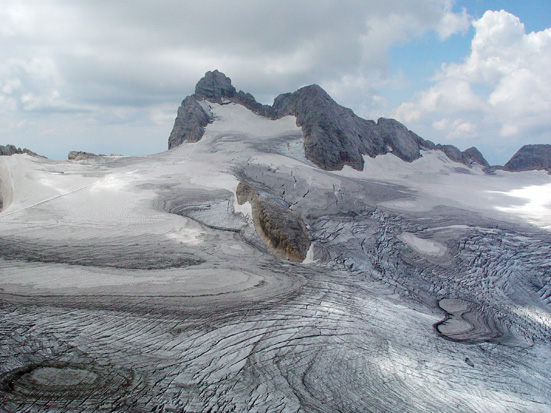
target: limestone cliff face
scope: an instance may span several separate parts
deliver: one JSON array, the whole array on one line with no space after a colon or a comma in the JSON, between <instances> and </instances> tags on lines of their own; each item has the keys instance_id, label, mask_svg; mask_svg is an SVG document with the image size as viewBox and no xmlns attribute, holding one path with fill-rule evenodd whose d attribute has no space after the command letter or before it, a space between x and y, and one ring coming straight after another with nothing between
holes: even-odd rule
<instances>
[{"instance_id":1,"label":"limestone cliff face","mask_svg":"<svg viewBox=\"0 0 551 413\"><path fill-rule=\"evenodd\" d=\"M221 104L232 102L240 104L258 114L275 120L288 115L295 116L304 136L305 157L321 168L327 170L340 170L346 165L358 170L363 170L365 156L373 157L388 153L392 153L408 163L421 157L421 150L440 149L451 159L469 166L473 163L488 165L484 158L475 147L463 152L451 145L437 145L420 137L396 120L381 118L376 122L358 117L353 111L338 104L318 85L306 86L293 93L287 93L279 95L272 106L259 104L251 94L236 90L231 83L231 78L216 70L208 73L196 84L195 94L186 98L178 110L178 114L169 141L169 149L178 146L184 141L195 142L202 138L205 126L212 121L210 114L205 111L200 103L203 100Z\"/></svg>"},{"instance_id":2,"label":"limestone cliff face","mask_svg":"<svg viewBox=\"0 0 551 413\"><path fill-rule=\"evenodd\" d=\"M195 94L185 98L178 110L173 129L169 137L169 149L173 148L180 145L184 142L196 142L200 140L204 133L205 128L212 120L211 115L201 106L200 102L204 100L214 103L224 103L233 102L241 104L261 115L270 116L269 110L262 110L265 106L257 102L251 94L240 91L238 93L231 83L231 79L219 71L216 70L207 72L203 78L197 83L195 90Z\"/></svg>"},{"instance_id":3,"label":"limestone cliff face","mask_svg":"<svg viewBox=\"0 0 551 413\"><path fill-rule=\"evenodd\" d=\"M196 142L200 140L204 133L204 129L212 120L210 116L202 107L195 96L187 96L178 109L178 113L175 122L174 126L169 138L169 149L181 145L184 141L192 142Z\"/></svg>"},{"instance_id":4,"label":"limestone cliff face","mask_svg":"<svg viewBox=\"0 0 551 413\"><path fill-rule=\"evenodd\" d=\"M217 70L207 72L203 78L197 83L195 90L195 95L198 97L203 97L217 103L221 103L224 98L228 99L234 97L236 94L236 89L231 83L231 79Z\"/></svg>"},{"instance_id":5,"label":"limestone cliff face","mask_svg":"<svg viewBox=\"0 0 551 413\"><path fill-rule=\"evenodd\" d=\"M305 259L311 243L306 227L300 215L293 211L281 207L267 200L259 195L255 188L248 184L241 182L236 191L238 204L242 205L246 202L250 202L252 208L253 220L256 232L259 237L267 247L269 251L280 258L295 262L301 262Z\"/></svg>"},{"instance_id":6,"label":"limestone cliff face","mask_svg":"<svg viewBox=\"0 0 551 413\"><path fill-rule=\"evenodd\" d=\"M551 172L551 145L547 144L540 144L536 145L526 145L520 148L515 154L504 166L504 170L515 172L533 170L546 170Z\"/></svg>"}]
</instances>

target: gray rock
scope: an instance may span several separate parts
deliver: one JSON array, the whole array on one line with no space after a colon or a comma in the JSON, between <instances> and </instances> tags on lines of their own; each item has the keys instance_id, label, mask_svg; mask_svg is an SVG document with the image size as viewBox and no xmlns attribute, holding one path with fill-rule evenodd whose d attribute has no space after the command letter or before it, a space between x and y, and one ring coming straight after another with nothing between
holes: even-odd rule
<instances>
[{"instance_id":1,"label":"gray rock","mask_svg":"<svg viewBox=\"0 0 551 413\"><path fill-rule=\"evenodd\" d=\"M426 140L420 137L415 134L413 135L417 136L417 140L420 148L424 150L432 150L436 149L436 144L429 140Z\"/></svg>"},{"instance_id":2,"label":"gray rock","mask_svg":"<svg viewBox=\"0 0 551 413\"><path fill-rule=\"evenodd\" d=\"M43 157L30 150L29 149L25 148L22 149L10 144L6 145L0 145L0 156L9 156L17 154L27 154L32 156Z\"/></svg>"},{"instance_id":3,"label":"gray rock","mask_svg":"<svg viewBox=\"0 0 551 413\"><path fill-rule=\"evenodd\" d=\"M319 85L312 85L300 89L292 94L282 94L275 99L273 107L276 117L294 115L297 119L297 125L301 126L305 140L304 145L306 157L320 167L326 170L339 170L346 164L357 170L363 170L363 155L374 156L388 152L386 145L376 124L372 121L365 120L355 115L352 110L338 105Z\"/></svg>"},{"instance_id":4,"label":"gray rock","mask_svg":"<svg viewBox=\"0 0 551 413\"><path fill-rule=\"evenodd\" d=\"M270 118L274 118L274 115L272 107L268 105L264 105L257 102L253 95L244 92L240 90L237 94L232 100L236 103L241 104L250 110L262 116Z\"/></svg>"},{"instance_id":5,"label":"gray rock","mask_svg":"<svg viewBox=\"0 0 551 413\"><path fill-rule=\"evenodd\" d=\"M68 160L80 161L98 157L101 156L96 154L82 151L70 151L68 155Z\"/></svg>"},{"instance_id":6,"label":"gray rock","mask_svg":"<svg viewBox=\"0 0 551 413\"><path fill-rule=\"evenodd\" d=\"M206 125L213 120L197 102L203 100L221 104L231 102L241 104L257 114L274 119L289 115L295 116L304 136L304 148L306 158L321 168L327 170L341 170L345 164L357 170L363 170L365 155L372 157L390 152L407 162L411 162L421 157L421 150L441 149L451 160L470 166L473 161L487 167L487 163L476 148L471 148L465 154L452 145L437 145L418 136L396 120L380 118L377 123L357 117L353 111L338 104L318 85L306 86L293 93L280 94L274 101L272 106L260 104L251 94L236 90L231 83L231 78L216 70L208 73L196 84L195 94L186 98L178 110L178 114L169 141L169 149L179 145L185 141L195 142L201 139Z\"/></svg>"},{"instance_id":7,"label":"gray rock","mask_svg":"<svg viewBox=\"0 0 551 413\"><path fill-rule=\"evenodd\" d=\"M281 207L259 195L256 189L252 186L244 182L240 182L236 190L236 196L238 204L242 205L246 202L250 202L252 207L253 221L257 235L262 240L269 251L278 257L293 262L302 262L306 257L311 242L305 225L300 215L293 211Z\"/></svg>"},{"instance_id":8,"label":"gray rock","mask_svg":"<svg viewBox=\"0 0 551 413\"><path fill-rule=\"evenodd\" d=\"M187 96L178 109L178 113L175 121L174 126L169 138L169 144L168 148L170 149L180 145L185 141L192 142L196 142L200 140L204 133L204 129L212 120L211 115L205 112L205 111L198 102L196 96Z\"/></svg>"},{"instance_id":9,"label":"gray rock","mask_svg":"<svg viewBox=\"0 0 551 413\"><path fill-rule=\"evenodd\" d=\"M212 120L211 115L205 111L198 102L204 100L219 104L231 102L241 104L259 115L272 118L273 112L271 106L259 104L250 93L246 93L242 91L237 92L231 83L231 79L219 71L216 70L207 72L203 78L199 80L196 86L194 95L186 97L179 108L173 129L170 135L168 148L171 149L185 142L196 142L200 140L204 133L204 129Z\"/></svg>"},{"instance_id":10,"label":"gray rock","mask_svg":"<svg viewBox=\"0 0 551 413\"><path fill-rule=\"evenodd\" d=\"M436 149L440 150L446 154L452 161L461 163L466 164L467 162L467 157L456 147L452 145L445 145L437 144Z\"/></svg>"},{"instance_id":11,"label":"gray rock","mask_svg":"<svg viewBox=\"0 0 551 413\"><path fill-rule=\"evenodd\" d=\"M451 145L443 145L437 144L434 149L440 150L446 154L448 158L455 162L461 163L469 167L470 167L474 164L478 164L482 166L487 168L490 166L482 154L476 147L472 147L468 149L463 152L455 146Z\"/></svg>"},{"instance_id":12,"label":"gray rock","mask_svg":"<svg viewBox=\"0 0 551 413\"><path fill-rule=\"evenodd\" d=\"M526 145L520 148L515 154L504 166L504 170L516 172L534 170L546 170L551 172L551 144L537 144L535 145Z\"/></svg>"},{"instance_id":13,"label":"gray rock","mask_svg":"<svg viewBox=\"0 0 551 413\"><path fill-rule=\"evenodd\" d=\"M380 118L377 123L380 128L385 144L389 145L392 149L392 153L405 161L410 162L421 157L419 137L415 134L407 129L403 124L393 119Z\"/></svg>"},{"instance_id":14,"label":"gray rock","mask_svg":"<svg viewBox=\"0 0 551 413\"><path fill-rule=\"evenodd\" d=\"M471 147L464 151L464 153L467 157L469 159L473 162L485 167L489 167L490 166L480 151L475 147Z\"/></svg>"},{"instance_id":15,"label":"gray rock","mask_svg":"<svg viewBox=\"0 0 551 413\"><path fill-rule=\"evenodd\" d=\"M195 95L198 97L203 97L217 103L221 103L223 98L233 98L236 94L236 89L232 86L230 78L217 70L207 72L203 78L197 83L195 90Z\"/></svg>"}]
</instances>

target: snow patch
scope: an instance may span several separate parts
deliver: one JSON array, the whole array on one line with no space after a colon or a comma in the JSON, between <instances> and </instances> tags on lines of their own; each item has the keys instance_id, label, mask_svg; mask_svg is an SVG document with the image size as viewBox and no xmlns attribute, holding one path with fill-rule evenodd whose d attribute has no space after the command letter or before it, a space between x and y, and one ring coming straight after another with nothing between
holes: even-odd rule
<instances>
[{"instance_id":1,"label":"snow patch","mask_svg":"<svg viewBox=\"0 0 551 413\"><path fill-rule=\"evenodd\" d=\"M303 264L310 264L315 262L314 257L314 248L313 243L311 243L306 255L306 257L302 263Z\"/></svg>"},{"instance_id":2,"label":"snow patch","mask_svg":"<svg viewBox=\"0 0 551 413\"><path fill-rule=\"evenodd\" d=\"M401 185L411 190L411 194L404 198L379 203L383 207L406 211L427 211L439 206L447 206L476 211L492 218L499 218L514 222L523 221L551 232L551 176L543 171L511 172L497 171L492 175L486 174L481 166L474 166L468 170L469 174L462 173L465 169L460 164L453 162L441 150L423 151L423 156L411 163L405 162L392 154L380 155L375 158L365 157L364 171L357 171L346 165L341 171L332 172L336 175L361 180L377 180Z\"/></svg>"},{"instance_id":3,"label":"snow patch","mask_svg":"<svg viewBox=\"0 0 551 413\"><path fill-rule=\"evenodd\" d=\"M441 257L445 255L447 248L442 244L438 242L430 240L423 239L418 237L411 233L405 232L397 236L399 239L419 254L423 255L427 255L433 257Z\"/></svg>"},{"instance_id":4,"label":"snow patch","mask_svg":"<svg viewBox=\"0 0 551 413\"><path fill-rule=\"evenodd\" d=\"M238 214L242 214L248 221L252 220L252 206L250 202L246 202L241 205L238 204L236 197L235 196L233 205L234 209L234 212Z\"/></svg>"},{"instance_id":5,"label":"snow patch","mask_svg":"<svg viewBox=\"0 0 551 413\"><path fill-rule=\"evenodd\" d=\"M183 244L190 245L198 245L203 243L201 237L206 234L199 226L195 227L190 225L190 226L178 228L171 231L166 234L167 238L171 239ZM189 220L187 221L190 223L192 222Z\"/></svg>"},{"instance_id":6,"label":"snow patch","mask_svg":"<svg viewBox=\"0 0 551 413\"><path fill-rule=\"evenodd\" d=\"M490 192L507 195L522 200L522 204L510 206L496 206L497 210L525 217L529 222L551 231L551 183L544 185L531 185L518 189L513 189L509 191L490 191Z\"/></svg>"}]
</instances>

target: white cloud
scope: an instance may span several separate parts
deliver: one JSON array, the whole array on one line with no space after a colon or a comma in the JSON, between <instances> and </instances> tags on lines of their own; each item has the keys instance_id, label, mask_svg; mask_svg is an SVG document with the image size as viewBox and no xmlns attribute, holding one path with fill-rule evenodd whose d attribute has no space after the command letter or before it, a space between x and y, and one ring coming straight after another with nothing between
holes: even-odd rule
<instances>
[{"instance_id":1,"label":"white cloud","mask_svg":"<svg viewBox=\"0 0 551 413\"><path fill-rule=\"evenodd\" d=\"M429 88L418 93L413 101L405 103L396 109L394 115L407 123L409 127L434 140L464 140L466 145L476 145L483 148L496 146L510 156L520 145L528 143L551 143L551 69L551 28L538 32L526 34L524 26L518 18L503 11L487 11L480 19L473 22L475 31L470 54L463 63L443 65L441 71L433 79L434 84ZM450 118L463 119L471 126L465 129L454 122L447 122Z\"/></svg>"},{"instance_id":2,"label":"white cloud","mask_svg":"<svg viewBox=\"0 0 551 413\"><path fill-rule=\"evenodd\" d=\"M468 121L461 119L452 119L444 118L440 120L433 122L432 126L435 130L442 131L448 134L451 138L459 140L460 139L472 138L472 137L476 136L476 125Z\"/></svg>"},{"instance_id":3,"label":"white cloud","mask_svg":"<svg viewBox=\"0 0 551 413\"><path fill-rule=\"evenodd\" d=\"M452 13L450 0L354 0L347 2L335 0L300 2L289 0L247 1L207 0L199 2L168 0L160 3L143 0L124 2L76 0L6 0L0 11L0 118L21 118L32 115L37 123L39 113L65 112L80 113L85 118L101 122L101 117L111 114L105 122L135 122L140 115L147 116L152 125L159 121L166 105L173 105L175 110L181 99L194 90L194 85L207 70L218 69L230 76L237 88L253 92L258 99L265 102L283 92L292 91L306 84L317 83L331 90L336 100L347 106L374 108L381 100L367 98L377 94L377 88L389 81L388 48L434 30L443 38L464 29L466 13ZM2 132L3 141L20 134L15 127L12 133ZM133 151L139 143L131 141ZM67 140L72 134L67 129Z\"/></svg>"},{"instance_id":4,"label":"white cloud","mask_svg":"<svg viewBox=\"0 0 551 413\"><path fill-rule=\"evenodd\" d=\"M446 11L444 15L436 27L436 30L441 40L444 40L455 34L460 33L465 34L468 30L471 24L471 16L467 12L465 8L463 8L461 13L455 13L451 11L452 4L451 2L447 4Z\"/></svg>"}]
</instances>

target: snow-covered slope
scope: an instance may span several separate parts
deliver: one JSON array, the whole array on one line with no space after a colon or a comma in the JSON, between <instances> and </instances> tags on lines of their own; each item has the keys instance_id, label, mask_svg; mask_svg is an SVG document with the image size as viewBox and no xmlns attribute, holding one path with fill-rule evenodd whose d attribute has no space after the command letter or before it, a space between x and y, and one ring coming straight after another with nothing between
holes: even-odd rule
<instances>
[{"instance_id":1,"label":"snow-covered slope","mask_svg":"<svg viewBox=\"0 0 551 413\"><path fill-rule=\"evenodd\" d=\"M22 410L209 411L551 411L551 176L543 172L488 172L453 162L440 151L423 151L422 157L409 164L390 154L364 159L364 170L324 171L305 159L302 132L291 115L274 121L257 115L240 105L204 102L201 107L214 119L199 142L184 144L164 153L138 158L106 157L74 162L60 162L20 155L0 158L0 176L3 205L0 218L0 402L8 410ZM304 221L313 244L304 263L295 264L274 257L257 233L251 204L238 204L235 193L240 181L255 188L259 197L285 211L290 211Z\"/></svg>"}]
</instances>

